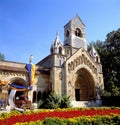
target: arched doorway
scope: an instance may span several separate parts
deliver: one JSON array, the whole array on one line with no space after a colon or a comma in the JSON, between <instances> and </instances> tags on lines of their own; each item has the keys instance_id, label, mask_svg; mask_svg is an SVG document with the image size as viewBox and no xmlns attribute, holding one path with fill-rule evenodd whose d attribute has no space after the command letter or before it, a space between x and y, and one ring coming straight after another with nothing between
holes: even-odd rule
<instances>
[{"instance_id":1,"label":"arched doorway","mask_svg":"<svg viewBox=\"0 0 120 125\"><path fill-rule=\"evenodd\" d=\"M92 74L90 74L90 72L84 68L80 69L76 72L75 90L75 97L76 101L86 101L91 100L95 98L95 84Z\"/></svg>"},{"instance_id":2,"label":"arched doorway","mask_svg":"<svg viewBox=\"0 0 120 125\"><path fill-rule=\"evenodd\" d=\"M12 79L11 78L10 84L13 85L13 84L17 86L21 86L21 87L26 85L26 81L24 79L17 77ZM16 91L15 98L18 98L25 93L26 93L25 89L24 91ZM11 90L13 88L10 88L10 92Z\"/></svg>"},{"instance_id":3,"label":"arched doorway","mask_svg":"<svg viewBox=\"0 0 120 125\"><path fill-rule=\"evenodd\" d=\"M11 80L9 84L9 105L12 107L17 107L21 108L21 107L24 101L25 104L25 99L27 103L28 97L28 91L27 87L26 82L24 79L17 77L12 79Z\"/></svg>"}]
</instances>

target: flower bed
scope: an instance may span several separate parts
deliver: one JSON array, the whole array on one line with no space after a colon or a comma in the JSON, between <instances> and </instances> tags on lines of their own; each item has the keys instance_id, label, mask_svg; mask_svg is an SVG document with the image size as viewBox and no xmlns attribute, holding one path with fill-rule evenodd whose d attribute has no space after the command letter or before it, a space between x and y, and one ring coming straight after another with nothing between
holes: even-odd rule
<instances>
[{"instance_id":1,"label":"flower bed","mask_svg":"<svg viewBox=\"0 0 120 125\"><path fill-rule=\"evenodd\" d=\"M74 118L76 118L74 117L79 118L83 116L88 116L92 118L93 117L98 115L101 116L106 116L106 115L110 116L111 114L115 114L119 116L120 116L120 109L112 109L108 108L104 109L106 108L100 109L93 108L89 109L65 109L49 110L45 110L31 111L23 113L15 112L8 113L4 113L0 115L0 125L12 125L16 123L22 123L26 122L39 121L37 120L43 121L47 118L54 118L65 119Z\"/></svg>"},{"instance_id":2,"label":"flower bed","mask_svg":"<svg viewBox=\"0 0 120 125\"><path fill-rule=\"evenodd\" d=\"M94 116L92 117L88 116L84 116L72 118L65 119L57 118L47 118L43 121L38 120L38 121L33 122L33 121L22 123L17 123L14 125L120 125L119 122L120 124L120 115L111 115L109 116Z\"/></svg>"}]
</instances>

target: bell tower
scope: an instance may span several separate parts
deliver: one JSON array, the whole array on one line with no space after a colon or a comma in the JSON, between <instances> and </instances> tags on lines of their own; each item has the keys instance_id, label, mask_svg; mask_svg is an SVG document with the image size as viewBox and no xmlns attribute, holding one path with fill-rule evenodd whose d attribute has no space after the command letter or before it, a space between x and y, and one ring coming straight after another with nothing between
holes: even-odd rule
<instances>
[{"instance_id":1,"label":"bell tower","mask_svg":"<svg viewBox=\"0 0 120 125\"><path fill-rule=\"evenodd\" d=\"M67 23L64 27L64 45L66 48L67 50L69 47L70 52L69 53L72 53L70 55L72 54L77 50L81 48L85 48L83 49L87 50L87 44L85 36L85 26L84 24L78 15L77 15ZM68 50L66 51L68 52Z\"/></svg>"}]
</instances>

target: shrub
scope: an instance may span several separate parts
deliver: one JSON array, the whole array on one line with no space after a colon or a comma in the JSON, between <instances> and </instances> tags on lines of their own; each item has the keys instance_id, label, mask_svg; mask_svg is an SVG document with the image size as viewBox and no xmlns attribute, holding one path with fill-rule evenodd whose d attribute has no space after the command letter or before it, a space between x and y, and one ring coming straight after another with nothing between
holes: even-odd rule
<instances>
[{"instance_id":1,"label":"shrub","mask_svg":"<svg viewBox=\"0 0 120 125\"><path fill-rule=\"evenodd\" d=\"M43 123L43 125L63 125L63 120L58 118L46 118Z\"/></svg>"},{"instance_id":2,"label":"shrub","mask_svg":"<svg viewBox=\"0 0 120 125\"><path fill-rule=\"evenodd\" d=\"M61 97L56 94L53 92L52 92L45 98L43 99L45 100L39 100L38 104L38 108L54 109L61 108L67 108L71 107L70 104L70 97L65 96Z\"/></svg>"},{"instance_id":3,"label":"shrub","mask_svg":"<svg viewBox=\"0 0 120 125\"><path fill-rule=\"evenodd\" d=\"M61 108L67 108L71 107L70 98L70 96L64 96L61 98L60 107Z\"/></svg>"},{"instance_id":4,"label":"shrub","mask_svg":"<svg viewBox=\"0 0 120 125\"><path fill-rule=\"evenodd\" d=\"M112 118L113 123L115 123L115 125L119 125L120 123L120 115L113 115Z\"/></svg>"},{"instance_id":5,"label":"shrub","mask_svg":"<svg viewBox=\"0 0 120 125\"><path fill-rule=\"evenodd\" d=\"M4 113L0 114L0 119L3 119L11 117L10 116L10 114L8 113Z\"/></svg>"},{"instance_id":6,"label":"shrub","mask_svg":"<svg viewBox=\"0 0 120 125\"><path fill-rule=\"evenodd\" d=\"M104 96L109 97L112 95L111 92L105 91L104 92Z\"/></svg>"},{"instance_id":7,"label":"shrub","mask_svg":"<svg viewBox=\"0 0 120 125\"><path fill-rule=\"evenodd\" d=\"M38 104L38 108L43 108L50 109L54 109L59 108L60 102L60 97L59 96L52 92L45 98L43 99L45 100L40 100Z\"/></svg>"}]
</instances>

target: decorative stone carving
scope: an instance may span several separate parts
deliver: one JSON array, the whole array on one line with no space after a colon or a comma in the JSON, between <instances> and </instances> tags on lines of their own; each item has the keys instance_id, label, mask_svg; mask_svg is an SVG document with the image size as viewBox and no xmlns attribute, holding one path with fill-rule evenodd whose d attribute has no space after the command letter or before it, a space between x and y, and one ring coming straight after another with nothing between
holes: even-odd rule
<instances>
[{"instance_id":1,"label":"decorative stone carving","mask_svg":"<svg viewBox=\"0 0 120 125\"><path fill-rule=\"evenodd\" d=\"M88 58L84 56L86 55L82 54L83 55L75 58L77 59L75 59L68 64L68 71L69 73L75 69L75 68L81 64L84 64L92 70L92 72L96 74L97 72L97 68L95 68L95 66L91 63L89 59L86 59Z\"/></svg>"}]
</instances>

